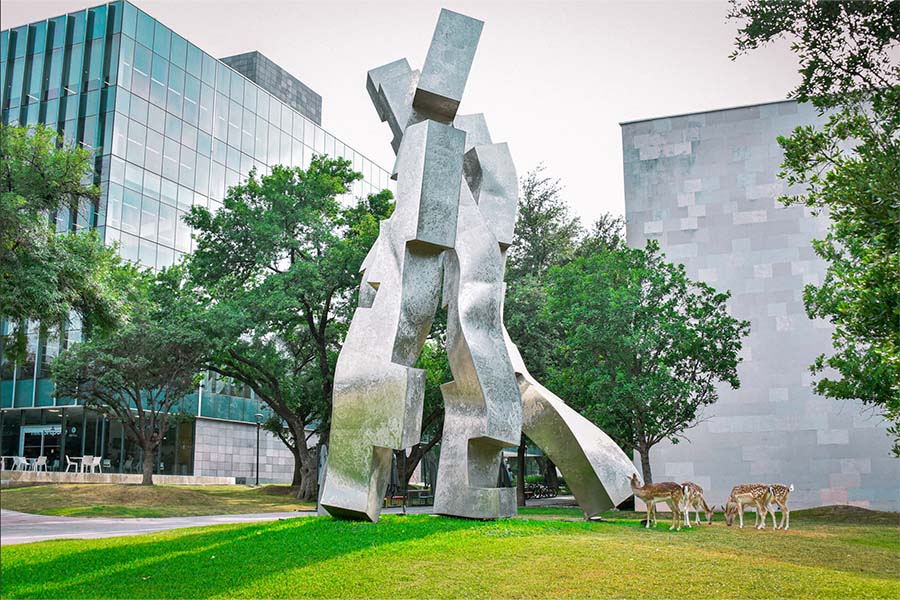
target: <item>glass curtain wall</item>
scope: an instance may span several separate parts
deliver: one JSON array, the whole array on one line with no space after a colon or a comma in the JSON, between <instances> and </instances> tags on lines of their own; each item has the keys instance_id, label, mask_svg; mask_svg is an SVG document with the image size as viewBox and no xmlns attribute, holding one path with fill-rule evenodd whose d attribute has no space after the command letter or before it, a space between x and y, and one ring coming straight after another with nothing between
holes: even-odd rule
<instances>
[{"instance_id":1,"label":"glass curtain wall","mask_svg":"<svg viewBox=\"0 0 900 600\"><path fill-rule=\"evenodd\" d=\"M48 471L66 471L66 457L100 456L103 472L122 473L141 473L143 454L137 444L127 437L122 423L114 419L105 418L96 412L73 406L60 408L13 410L9 409L0 411L0 449L4 457L21 456L32 459L47 456ZM153 472L161 474L193 475L193 462L194 420L182 420L171 423L168 431L156 453ZM7 459L5 467L11 467L11 462Z\"/></svg>"},{"instance_id":2,"label":"glass curtain wall","mask_svg":"<svg viewBox=\"0 0 900 600\"><path fill-rule=\"evenodd\" d=\"M3 123L26 125L44 123L61 131L67 141L92 149L96 156L95 180L102 193L97 203L87 203L75 214L61 213L55 217L59 232L95 226L109 245L117 244L122 257L155 270L171 265L192 249L192 232L182 218L193 204L218 210L228 187L246 178L252 169L265 174L274 164L307 167L314 153L345 157L364 175L347 196L346 201L392 187L388 173L262 88L128 2L114 2L0 32L0 107ZM56 328L43 337L32 324L27 359L16 365L5 358L0 345L0 408L31 408L72 404L54 397L49 375L50 364L59 351L81 340L81 325L75 320L62 329ZM203 389L185 399L188 412L206 417L253 422L257 403L248 391L211 379ZM95 424L85 426L83 434L87 444L107 443ZM116 460L124 466L130 454L123 451ZM186 464L170 457L162 465Z\"/></svg>"}]
</instances>

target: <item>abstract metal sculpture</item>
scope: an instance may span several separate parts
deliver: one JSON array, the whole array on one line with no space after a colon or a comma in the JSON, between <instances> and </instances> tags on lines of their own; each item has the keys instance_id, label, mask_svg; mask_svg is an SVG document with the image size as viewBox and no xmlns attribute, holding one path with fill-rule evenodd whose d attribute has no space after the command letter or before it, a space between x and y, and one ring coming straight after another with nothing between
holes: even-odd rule
<instances>
[{"instance_id":1,"label":"abstract metal sculpture","mask_svg":"<svg viewBox=\"0 0 900 600\"><path fill-rule=\"evenodd\" d=\"M532 379L503 326L503 310L505 254L512 242L517 206L517 176L507 144L493 144L483 115L456 115L484 23L457 13L442 9L422 71L413 71L404 58L368 72L367 89L381 119L390 125L396 159L392 175L397 181L397 204L392 216L380 224L379 236L363 263L359 302L336 365L329 456L320 505L335 517L377 521L389 478L393 451L419 443L424 393L424 372L413 367L427 336L441 295L448 309L447 352L454 380L441 387L446 410L435 494L435 513L472 518L494 518L516 514L515 490L496 486L503 447L517 446L522 431L524 398L526 431L560 467L588 517L626 499L632 466L625 455L601 432Z\"/></svg>"},{"instance_id":2,"label":"abstract metal sculpture","mask_svg":"<svg viewBox=\"0 0 900 600\"><path fill-rule=\"evenodd\" d=\"M504 328L508 350L519 382L523 405L523 431L553 462L559 468L587 520L616 506L632 495L628 478L634 471L634 465L614 441L600 429L535 380L527 370L518 349L509 337Z\"/></svg>"}]
</instances>

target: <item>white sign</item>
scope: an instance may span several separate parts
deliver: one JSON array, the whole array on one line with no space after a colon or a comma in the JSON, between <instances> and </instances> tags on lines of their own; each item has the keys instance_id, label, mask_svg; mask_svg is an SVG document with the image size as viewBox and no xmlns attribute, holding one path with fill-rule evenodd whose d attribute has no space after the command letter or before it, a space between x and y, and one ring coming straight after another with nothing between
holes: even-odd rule
<instances>
[{"instance_id":1,"label":"white sign","mask_svg":"<svg viewBox=\"0 0 900 600\"><path fill-rule=\"evenodd\" d=\"M47 425L21 426L21 432L28 434L40 434L53 436L62 434L61 425L57 424L53 425L49 424Z\"/></svg>"}]
</instances>

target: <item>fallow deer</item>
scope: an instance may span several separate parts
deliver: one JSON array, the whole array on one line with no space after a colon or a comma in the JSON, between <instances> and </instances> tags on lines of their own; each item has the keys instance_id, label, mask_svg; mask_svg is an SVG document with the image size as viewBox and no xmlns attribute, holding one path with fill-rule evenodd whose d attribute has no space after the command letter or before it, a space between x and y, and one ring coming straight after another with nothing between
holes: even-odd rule
<instances>
[{"instance_id":1,"label":"fallow deer","mask_svg":"<svg viewBox=\"0 0 900 600\"><path fill-rule=\"evenodd\" d=\"M647 506L647 517L646 528L650 527L651 518L655 518L655 504L659 502L665 502L672 512L672 523L670 530L675 529L680 530L681 524L681 512L680 508L683 504L684 498L683 488L678 484L673 482L652 483L640 486L637 474L633 474L631 478L631 487L635 496L641 499Z\"/></svg>"},{"instance_id":2,"label":"fallow deer","mask_svg":"<svg viewBox=\"0 0 900 600\"><path fill-rule=\"evenodd\" d=\"M794 489L793 484L786 486L782 484L769 484L770 492L767 504L767 509L772 517L773 526L776 530L782 528L786 531L789 527L789 518L790 512L787 506L788 496ZM781 511L782 515L780 523L776 523L775 510L771 508L771 505L777 505Z\"/></svg>"},{"instance_id":3,"label":"fallow deer","mask_svg":"<svg viewBox=\"0 0 900 600\"><path fill-rule=\"evenodd\" d=\"M758 516L762 516L762 523L756 525L756 529L764 529L767 510L773 492L768 484L742 484L733 488L724 508L726 524L731 527L735 516L739 517L739 527L743 529L743 515L745 505L755 505Z\"/></svg>"},{"instance_id":4,"label":"fallow deer","mask_svg":"<svg viewBox=\"0 0 900 600\"><path fill-rule=\"evenodd\" d=\"M699 513L701 508L705 512L708 524L712 524L713 510L704 500L702 487L692 482L686 481L681 484L684 495L684 524L691 528L690 517L690 512L693 507L695 512L696 524L700 525L700 520Z\"/></svg>"}]
</instances>

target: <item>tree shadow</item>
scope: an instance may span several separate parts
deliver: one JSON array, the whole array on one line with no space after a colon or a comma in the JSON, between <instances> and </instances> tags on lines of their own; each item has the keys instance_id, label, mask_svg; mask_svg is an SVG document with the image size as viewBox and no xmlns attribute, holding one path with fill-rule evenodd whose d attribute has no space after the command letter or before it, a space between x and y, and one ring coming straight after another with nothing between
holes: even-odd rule
<instances>
[{"instance_id":1,"label":"tree shadow","mask_svg":"<svg viewBox=\"0 0 900 600\"><path fill-rule=\"evenodd\" d=\"M283 571L300 569L347 554L476 527L480 522L426 515L404 516L385 515L379 524L335 520L329 517L306 517L256 524L224 525L194 533L183 530L134 537L40 543L27 549L39 552L44 549L51 559L38 562L24 560L4 561L1 594L4 598L25 597L35 598L90 597L191 597L228 596L258 580L268 578ZM62 553L53 552L53 545L72 546Z\"/></svg>"}]
</instances>

